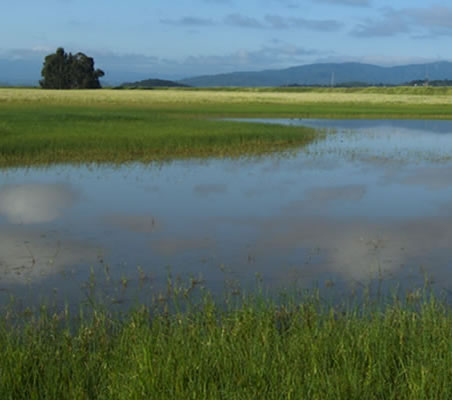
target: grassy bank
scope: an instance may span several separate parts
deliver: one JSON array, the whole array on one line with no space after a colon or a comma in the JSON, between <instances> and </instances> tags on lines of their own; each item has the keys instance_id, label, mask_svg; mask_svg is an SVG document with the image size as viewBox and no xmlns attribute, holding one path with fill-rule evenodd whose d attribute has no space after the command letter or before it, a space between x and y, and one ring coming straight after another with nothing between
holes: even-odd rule
<instances>
[{"instance_id":1,"label":"grassy bank","mask_svg":"<svg viewBox=\"0 0 452 400\"><path fill-rule=\"evenodd\" d=\"M287 117L296 118L319 117L355 118L452 118L452 95L436 88L432 91L422 91L411 88L397 92L374 88L350 91L338 90L292 90L154 90L46 91L38 89L0 89L0 166L40 165L62 163L150 161L194 157L255 155L302 146L314 141L317 135L312 129L219 121L223 117Z\"/></svg>"},{"instance_id":2,"label":"grassy bank","mask_svg":"<svg viewBox=\"0 0 452 400\"><path fill-rule=\"evenodd\" d=\"M394 298L385 306L370 303L359 307L332 308L324 305L315 294L300 302L289 298L277 303L257 297L245 299L232 307L220 307L207 297L184 313L166 313L163 306L151 315L147 309L139 310L123 319L113 318L104 312L95 312L90 318L82 318L73 326L70 315L42 313L37 317L23 317L19 320L4 314L0 326L0 398L5 399L143 399L350 399L446 399L452 396L452 316L448 307L431 297L408 296L403 303Z\"/></svg>"}]
</instances>

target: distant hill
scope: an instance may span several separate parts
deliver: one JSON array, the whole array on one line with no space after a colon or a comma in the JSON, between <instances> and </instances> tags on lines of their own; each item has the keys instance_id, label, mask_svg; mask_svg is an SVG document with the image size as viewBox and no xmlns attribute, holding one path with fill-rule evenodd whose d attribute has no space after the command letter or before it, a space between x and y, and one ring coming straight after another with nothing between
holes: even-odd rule
<instances>
[{"instance_id":1,"label":"distant hill","mask_svg":"<svg viewBox=\"0 0 452 400\"><path fill-rule=\"evenodd\" d=\"M253 72L238 72L225 74L201 76L183 79L178 82L186 85L200 87L231 86L244 87L264 87L304 85L339 85L352 82L360 82L371 85L399 85L413 81L434 80L443 80L452 79L452 63L443 61L427 64L418 64L390 67L384 67L359 63L324 63L299 66L278 70L268 70Z\"/></svg>"},{"instance_id":2,"label":"distant hill","mask_svg":"<svg viewBox=\"0 0 452 400\"><path fill-rule=\"evenodd\" d=\"M120 86L124 88L142 88L165 87L188 87L189 85L178 82L168 80L156 79L145 79L147 80L143 80L135 82L129 82L121 84Z\"/></svg>"},{"instance_id":3,"label":"distant hill","mask_svg":"<svg viewBox=\"0 0 452 400\"><path fill-rule=\"evenodd\" d=\"M2 86L38 86L42 67L42 60L29 62L23 62L23 60L8 60L0 58L0 80Z\"/></svg>"}]
</instances>

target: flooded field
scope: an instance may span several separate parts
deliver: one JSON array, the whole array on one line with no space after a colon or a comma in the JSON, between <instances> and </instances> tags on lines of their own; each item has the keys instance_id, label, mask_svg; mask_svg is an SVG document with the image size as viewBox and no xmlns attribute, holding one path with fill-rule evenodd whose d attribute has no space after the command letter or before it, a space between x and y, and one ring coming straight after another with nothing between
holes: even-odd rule
<instances>
[{"instance_id":1,"label":"flooded field","mask_svg":"<svg viewBox=\"0 0 452 400\"><path fill-rule=\"evenodd\" d=\"M259 279L267 286L281 288L297 284L303 287L364 285L379 279L405 287L421 284L427 274L437 288L448 290L452 285L452 121L286 120L260 120L259 122L308 126L325 129L328 133L321 140L289 155L277 155L248 159L217 159L182 161L147 165L131 164L120 167L96 166L58 166L47 168L0 169L0 299L6 303L12 296L27 304L51 297L74 303L84 300L94 286L107 293L113 303L132 302L140 286L164 288L169 272L184 279L194 277L215 291L223 290L225 285L247 287Z\"/></svg>"}]
</instances>

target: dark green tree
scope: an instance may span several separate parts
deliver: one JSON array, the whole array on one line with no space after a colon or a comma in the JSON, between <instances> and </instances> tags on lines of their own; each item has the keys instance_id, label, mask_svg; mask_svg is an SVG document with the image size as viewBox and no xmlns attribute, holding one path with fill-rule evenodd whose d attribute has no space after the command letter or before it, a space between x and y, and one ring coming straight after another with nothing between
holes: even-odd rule
<instances>
[{"instance_id":1,"label":"dark green tree","mask_svg":"<svg viewBox=\"0 0 452 400\"><path fill-rule=\"evenodd\" d=\"M44 65L41 74L44 79L40 81L40 85L44 88L59 89L65 89L69 87L68 76L69 76L68 65L68 55L65 53L63 48L58 48L54 54L51 54L45 57Z\"/></svg>"},{"instance_id":2,"label":"dark green tree","mask_svg":"<svg viewBox=\"0 0 452 400\"><path fill-rule=\"evenodd\" d=\"M41 88L54 89L95 89L101 87L99 80L100 77L104 76L104 72L99 69L94 69L94 59L80 52L74 55L65 53L64 48L58 48L55 53L46 55L41 73L43 78L40 82Z\"/></svg>"}]
</instances>

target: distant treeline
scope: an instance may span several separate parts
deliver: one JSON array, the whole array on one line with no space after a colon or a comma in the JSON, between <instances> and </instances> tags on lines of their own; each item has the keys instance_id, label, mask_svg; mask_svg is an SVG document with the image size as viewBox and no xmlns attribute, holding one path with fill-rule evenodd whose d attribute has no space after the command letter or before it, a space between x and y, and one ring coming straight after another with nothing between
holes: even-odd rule
<instances>
[{"instance_id":1,"label":"distant treeline","mask_svg":"<svg viewBox=\"0 0 452 400\"><path fill-rule=\"evenodd\" d=\"M415 80L408 83L407 82L407 86L433 86L437 87L448 86L452 86L452 80L445 79L443 80L431 80L433 81L427 80Z\"/></svg>"},{"instance_id":2,"label":"distant treeline","mask_svg":"<svg viewBox=\"0 0 452 400\"><path fill-rule=\"evenodd\" d=\"M395 84L389 84L379 83L375 84L364 82L345 82L333 85L335 87L340 88L348 88L371 87L390 87L413 86L423 86L444 87L448 87L452 86L452 80L445 79L443 80L415 80L408 82L403 83L399 85ZM281 87L317 87L322 88L329 87L333 87L332 85L309 84L305 85L298 84L294 83L294 84L285 85Z\"/></svg>"},{"instance_id":3,"label":"distant treeline","mask_svg":"<svg viewBox=\"0 0 452 400\"><path fill-rule=\"evenodd\" d=\"M148 79L146 80L139 81L133 82L128 82L121 84L119 88L125 88L129 89L138 88L144 88L167 87L189 87L189 85L187 85L173 81L168 80L156 79Z\"/></svg>"},{"instance_id":4,"label":"distant treeline","mask_svg":"<svg viewBox=\"0 0 452 400\"><path fill-rule=\"evenodd\" d=\"M308 84L297 84L297 83L281 86L284 87L315 87L324 88L328 87L347 88L371 87L394 87L398 85L385 84L381 83L376 84L372 84L364 82L342 82L344 83L339 83L334 85Z\"/></svg>"}]
</instances>

